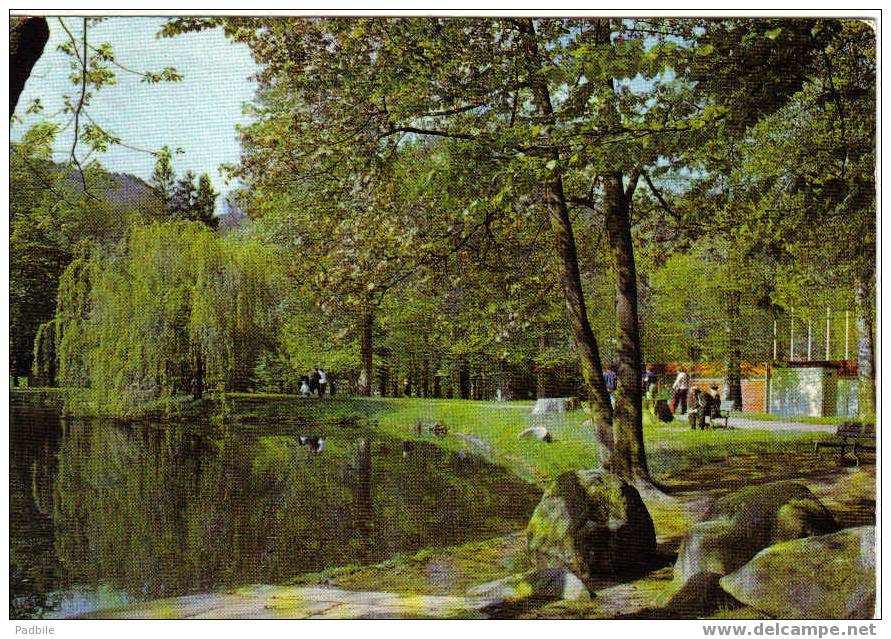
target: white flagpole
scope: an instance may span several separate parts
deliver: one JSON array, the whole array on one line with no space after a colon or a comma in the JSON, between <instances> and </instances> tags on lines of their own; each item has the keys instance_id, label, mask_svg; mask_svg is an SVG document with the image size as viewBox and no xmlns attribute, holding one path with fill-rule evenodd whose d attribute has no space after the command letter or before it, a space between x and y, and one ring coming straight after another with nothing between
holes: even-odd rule
<instances>
[{"instance_id":1,"label":"white flagpole","mask_svg":"<svg viewBox=\"0 0 891 639\"><path fill-rule=\"evenodd\" d=\"M825 360L828 361L830 360L830 340L831 336L830 327L830 309L828 306L826 309L826 330L825 353Z\"/></svg>"}]
</instances>

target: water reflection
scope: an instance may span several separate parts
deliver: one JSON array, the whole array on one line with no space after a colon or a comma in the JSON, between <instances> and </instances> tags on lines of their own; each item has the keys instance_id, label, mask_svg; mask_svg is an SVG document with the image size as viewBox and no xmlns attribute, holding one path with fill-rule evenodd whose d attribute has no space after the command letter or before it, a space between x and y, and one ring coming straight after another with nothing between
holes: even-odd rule
<instances>
[{"instance_id":1,"label":"water reflection","mask_svg":"<svg viewBox=\"0 0 891 639\"><path fill-rule=\"evenodd\" d=\"M448 453L430 444L418 443L407 452L401 441L371 433L321 428L312 435L325 439L321 449L300 442L301 433L284 434L258 428L246 433L243 428L205 434L191 429L147 425L133 426L86 420L61 420L50 411L13 406L11 424L11 535L10 612L13 617L34 617L138 599L163 597L253 583L283 583L301 573L335 566L376 561L428 546L455 544L518 529L525 524L539 496L535 488L476 457Z\"/></svg>"}]
</instances>

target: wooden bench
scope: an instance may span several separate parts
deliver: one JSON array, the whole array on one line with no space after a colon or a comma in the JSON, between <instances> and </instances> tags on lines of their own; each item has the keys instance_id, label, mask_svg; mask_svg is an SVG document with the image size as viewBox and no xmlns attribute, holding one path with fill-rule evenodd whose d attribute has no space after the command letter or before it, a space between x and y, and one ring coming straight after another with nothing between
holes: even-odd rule
<instances>
[{"instance_id":1,"label":"wooden bench","mask_svg":"<svg viewBox=\"0 0 891 639\"><path fill-rule=\"evenodd\" d=\"M844 464L846 460L845 454L848 449L852 451L856 466L860 465L860 456L864 453L876 453L876 443L875 424L855 421L848 421L838 425L833 439L815 442L813 450L818 451L822 448L839 448L839 463Z\"/></svg>"}]
</instances>

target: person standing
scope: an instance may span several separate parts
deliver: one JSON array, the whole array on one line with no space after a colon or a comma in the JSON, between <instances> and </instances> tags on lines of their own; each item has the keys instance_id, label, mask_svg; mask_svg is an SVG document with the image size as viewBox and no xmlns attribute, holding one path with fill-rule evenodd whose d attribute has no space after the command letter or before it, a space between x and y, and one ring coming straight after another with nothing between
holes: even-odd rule
<instances>
[{"instance_id":1,"label":"person standing","mask_svg":"<svg viewBox=\"0 0 891 639\"><path fill-rule=\"evenodd\" d=\"M328 381L326 371L319 369L317 369L319 376L319 397L324 397Z\"/></svg>"},{"instance_id":2,"label":"person standing","mask_svg":"<svg viewBox=\"0 0 891 639\"><path fill-rule=\"evenodd\" d=\"M317 392L319 388L319 383L320 377L318 368L315 368L310 376L309 388L310 386L310 394L318 393Z\"/></svg>"},{"instance_id":3,"label":"person standing","mask_svg":"<svg viewBox=\"0 0 891 639\"><path fill-rule=\"evenodd\" d=\"M687 413L687 396L690 386L690 376L685 368L681 367L672 387L673 394L671 404L672 412L676 414L678 408L681 414Z\"/></svg>"},{"instance_id":4,"label":"person standing","mask_svg":"<svg viewBox=\"0 0 891 639\"><path fill-rule=\"evenodd\" d=\"M687 398L689 410L688 414L688 422L692 430L696 430L697 424L703 431L705 427L704 423L705 415L700 406L701 395L703 395L698 388L694 387L689 389L689 394Z\"/></svg>"},{"instance_id":5,"label":"person standing","mask_svg":"<svg viewBox=\"0 0 891 639\"><path fill-rule=\"evenodd\" d=\"M722 400L722 396L720 392L717 384L712 384L710 387L710 417L719 419L721 411L720 406Z\"/></svg>"},{"instance_id":6,"label":"person standing","mask_svg":"<svg viewBox=\"0 0 891 639\"><path fill-rule=\"evenodd\" d=\"M611 364L603 372L604 383L609 394L611 402L614 406L615 400L615 392L617 388L617 375Z\"/></svg>"},{"instance_id":7,"label":"person standing","mask_svg":"<svg viewBox=\"0 0 891 639\"><path fill-rule=\"evenodd\" d=\"M310 388L308 380L305 376L301 378L300 392L303 397L308 397L310 394Z\"/></svg>"},{"instance_id":8,"label":"person standing","mask_svg":"<svg viewBox=\"0 0 891 639\"><path fill-rule=\"evenodd\" d=\"M657 379L655 374L652 370L652 364L647 364L645 372L642 378L642 393L646 399L654 399L657 391Z\"/></svg>"}]
</instances>

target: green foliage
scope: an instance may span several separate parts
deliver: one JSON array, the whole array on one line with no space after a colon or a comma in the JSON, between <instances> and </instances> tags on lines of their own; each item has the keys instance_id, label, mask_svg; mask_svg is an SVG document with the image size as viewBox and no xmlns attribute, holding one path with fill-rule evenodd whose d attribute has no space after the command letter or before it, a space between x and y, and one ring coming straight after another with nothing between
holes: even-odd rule
<instances>
[{"instance_id":1,"label":"green foliage","mask_svg":"<svg viewBox=\"0 0 891 639\"><path fill-rule=\"evenodd\" d=\"M216 218L214 218L215 201L218 194L214 191L211 181L208 175L205 173L199 177L195 199L193 206L193 211L194 219L201 222L206 225L212 227L216 227Z\"/></svg>"},{"instance_id":2,"label":"green foliage","mask_svg":"<svg viewBox=\"0 0 891 639\"><path fill-rule=\"evenodd\" d=\"M32 354L35 348L47 354L46 345L34 344L40 325L53 319L56 290L62 273L82 244L111 245L122 239L128 227L137 220L146 218L147 211L156 207L147 189L137 182L134 186L136 194L124 199L118 195L119 176L108 175L97 165L88 168L86 173L96 190L92 195L85 194L74 180L71 171L49 161L49 139L55 127L48 123L35 125L24 137L23 143L10 147L10 294L11 368L20 376L31 374ZM53 383L53 375L43 368L37 372L45 383Z\"/></svg>"},{"instance_id":3,"label":"green foliage","mask_svg":"<svg viewBox=\"0 0 891 639\"><path fill-rule=\"evenodd\" d=\"M195 383L224 389L243 388L252 383L253 370L263 352L274 344L288 303L280 297L284 284L275 253L250 240L222 237L191 221L132 227L123 250L91 253L75 260L63 275L57 307L59 375L65 384L89 386L113 411L128 412L137 402L190 391Z\"/></svg>"},{"instance_id":4,"label":"green foliage","mask_svg":"<svg viewBox=\"0 0 891 639\"><path fill-rule=\"evenodd\" d=\"M174 183L167 201L167 210L173 219L198 221L211 228L216 228L217 220L214 216L215 200L217 195L207 174L202 174L196 183L194 173L190 170ZM156 166L156 174L159 170L164 172L165 177L172 179L172 170L168 174L169 150L159 160L160 166Z\"/></svg>"},{"instance_id":5,"label":"green foliage","mask_svg":"<svg viewBox=\"0 0 891 639\"><path fill-rule=\"evenodd\" d=\"M169 205L175 186L175 176L172 165L173 154L168 146L166 145L155 153L156 161L153 173L151 183L159 193L164 210L168 210Z\"/></svg>"},{"instance_id":6,"label":"green foliage","mask_svg":"<svg viewBox=\"0 0 891 639\"><path fill-rule=\"evenodd\" d=\"M512 371L525 375L574 362L576 355L561 292L562 262L555 253L545 201L547 181L559 175L570 210L583 292L603 360L611 361L617 352L614 254L605 232L603 176L624 174L638 264L644 357L649 360L764 358L769 351L771 323L801 298L835 307L850 303L849 281L874 265L874 35L863 22L825 20L634 20L332 18L234 18L172 20L162 35L222 26L232 39L249 45L261 66L258 98L248 109L252 122L241 130L244 162L232 172L242 180L253 242L273 246L289 278L273 296L291 305L259 355L245 359L257 370L237 373L276 391L286 388L288 374L320 365L351 384L373 363L399 392L409 378L420 393L444 392L461 373L494 378ZM209 177L186 174L176 183L169 148L158 152L154 183L176 218L213 223L213 190ZM170 277L156 284L171 309L212 324L210 315L184 301L183 284ZM46 124L25 138L30 157L45 153L57 129ZM542 76L554 112L543 118L533 88ZM133 247L102 251L102 266L126 260ZM177 353L193 342L182 330L164 337ZM96 65L112 55L99 46Z\"/></svg>"}]
</instances>

